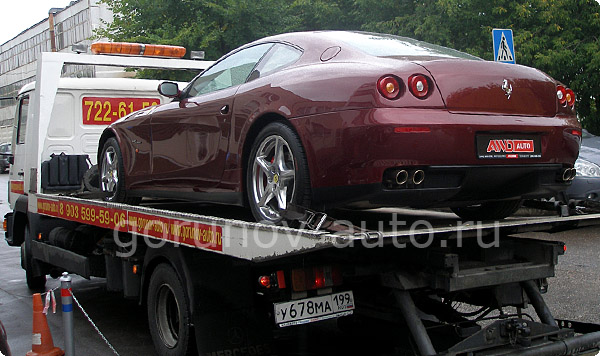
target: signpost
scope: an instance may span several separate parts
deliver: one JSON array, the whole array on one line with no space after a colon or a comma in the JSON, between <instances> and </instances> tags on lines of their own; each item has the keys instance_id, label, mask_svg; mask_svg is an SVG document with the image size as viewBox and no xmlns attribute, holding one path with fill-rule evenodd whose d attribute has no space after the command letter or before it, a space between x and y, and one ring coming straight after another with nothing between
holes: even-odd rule
<instances>
[{"instance_id":1,"label":"signpost","mask_svg":"<svg viewBox=\"0 0 600 356\"><path fill-rule=\"evenodd\" d=\"M513 39L513 35L512 30L508 29L493 29L492 34L493 39L494 55L494 61L514 64L516 63Z\"/></svg>"}]
</instances>

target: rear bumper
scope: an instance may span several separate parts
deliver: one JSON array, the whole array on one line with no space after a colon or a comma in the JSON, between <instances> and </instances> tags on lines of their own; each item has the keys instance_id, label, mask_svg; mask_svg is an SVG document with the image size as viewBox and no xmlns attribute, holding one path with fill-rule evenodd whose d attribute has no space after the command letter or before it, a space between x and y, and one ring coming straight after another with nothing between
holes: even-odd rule
<instances>
[{"instance_id":1,"label":"rear bumper","mask_svg":"<svg viewBox=\"0 0 600 356\"><path fill-rule=\"evenodd\" d=\"M572 168L578 154L581 139L571 132L581 127L574 116L534 117L473 114L454 114L442 109L388 108L352 110L313 115L290 120L299 134L308 159L311 185L316 188L362 185L380 183L386 169L398 167L420 167L534 165L557 164ZM477 137L517 138L524 135L539 140L541 157L513 159L507 154L507 158L478 158Z\"/></svg>"},{"instance_id":2,"label":"rear bumper","mask_svg":"<svg viewBox=\"0 0 600 356\"><path fill-rule=\"evenodd\" d=\"M417 186L410 181L403 185L391 188L383 183L363 185L320 188L314 189L313 202L326 208L338 206L373 207L380 206L409 206L417 208L462 206L490 201L524 199L530 199L555 196L569 187L569 183L559 181L558 176L564 166L558 164L524 166L516 165L492 166L439 166L421 167L425 175L424 181Z\"/></svg>"}]
</instances>

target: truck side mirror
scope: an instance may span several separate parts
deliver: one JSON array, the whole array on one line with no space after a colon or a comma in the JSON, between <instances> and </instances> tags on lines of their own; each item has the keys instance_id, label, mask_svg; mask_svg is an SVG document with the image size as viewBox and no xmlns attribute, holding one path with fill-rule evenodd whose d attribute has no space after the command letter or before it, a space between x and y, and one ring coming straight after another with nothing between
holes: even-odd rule
<instances>
[{"instance_id":1,"label":"truck side mirror","mask_svg":"<svg viewBox=\"0 0 600 356\"><path fill-rule=\"evenodd\" d=\"M174 98L178 97L181 92L179 91L177 83L171 82L165 81L167 82L162 82L158 87L158 92L162 95L170 98Z\"/></svg>"}]
</instances>

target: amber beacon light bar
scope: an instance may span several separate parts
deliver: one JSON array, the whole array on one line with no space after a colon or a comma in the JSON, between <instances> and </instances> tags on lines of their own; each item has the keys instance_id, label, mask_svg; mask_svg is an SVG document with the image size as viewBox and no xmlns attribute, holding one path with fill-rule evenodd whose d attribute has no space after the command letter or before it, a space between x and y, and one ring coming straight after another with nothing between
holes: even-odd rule
<instances>
[{"instance_id":1,"label":"amber beacon light bar","mask_svg":"<svg viewBox=\"0 0 600 356\"><path fill-rule=\"evenodd\" d=\"M92 44L91 48L92 54L105 54L128 55L135 55L157 57L181 58L185 55L186 51L185 47L178 46L147 44L116 42L97 42Z\"/></svg>"}]
</instances>

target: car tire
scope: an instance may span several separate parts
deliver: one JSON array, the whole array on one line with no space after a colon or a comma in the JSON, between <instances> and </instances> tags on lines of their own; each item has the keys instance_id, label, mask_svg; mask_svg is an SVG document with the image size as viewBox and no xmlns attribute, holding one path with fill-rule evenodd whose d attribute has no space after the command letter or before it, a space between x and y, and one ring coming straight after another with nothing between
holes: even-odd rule
<instances>
[{"instance_id":1,"label":"car tire","mask_svg":"<svg viewBox=\"0 0 600 356\"><path fill-rule=\"evenodd\" d=\"M465 220L481 221L482 220L498 220L503 219L515 213L520 208L522 201L520 200L511 200L509 201L501 201L484 203L479 205L463 207L457 207L451 209L455 214Z\"/></svg>"},{"instance_id":2,"label":"car tire","mask_svg":"<svg viewBox=\"0 0 600 356\"><path fill-rule=\"evenodd\" d=\"M302 207L310 208L311 196L311 187L307 159L299 137L289 126L281 122L273 122L262 129L254 141L250 152L246 174L246 184L249 204L253 215L256 221L272 224L281 224L285 219L286 211L290 203Z\"/></svg>"},{"instance_id":3,"label":"car tire","mask_svg":"<svg viewBox=\"0 0 600 356\"><path fill-rule=\"evenodd\" d=\"M102 150L102 154L100 158L98 172L99 170L99 185L102 192L109 193L103 199L110 202L115 202L136 205L141 201L141 198L129 196L125 188L125 180L123 160L121 151L116 138L109 138L105 143Z\"/></svg>"},{"instance_id":4,"label":"car tire","mask_svg":"<svg viewBox=\"0 0 600 356\"><path fill-rule=\"evenodd\" d=\"M28 287L31 291L38 292L44 290L46 283L46 275L38 276L34 275L32 269L32 263L31 258L28 254L26 244L29 242L24 242L21 246L21 266L25 269L26 279L26 283ZM25 241L31 241L30 230L28 224L25 227Z\"/></svg>"},{"instance_id":5,"label":"car tire","mask_svg":"<svg viewBox=\"0 0 600 356\"><path fill-rule=\"evenodd\" d=\"M165 356L187 355L193 352L193 337L189 298L185 295L185 290L177 273L170 265L164 263L157 266L151 277L148 289L148 300L147 307L150 332L158 355Z\"/></svg>"}]
</instances>

